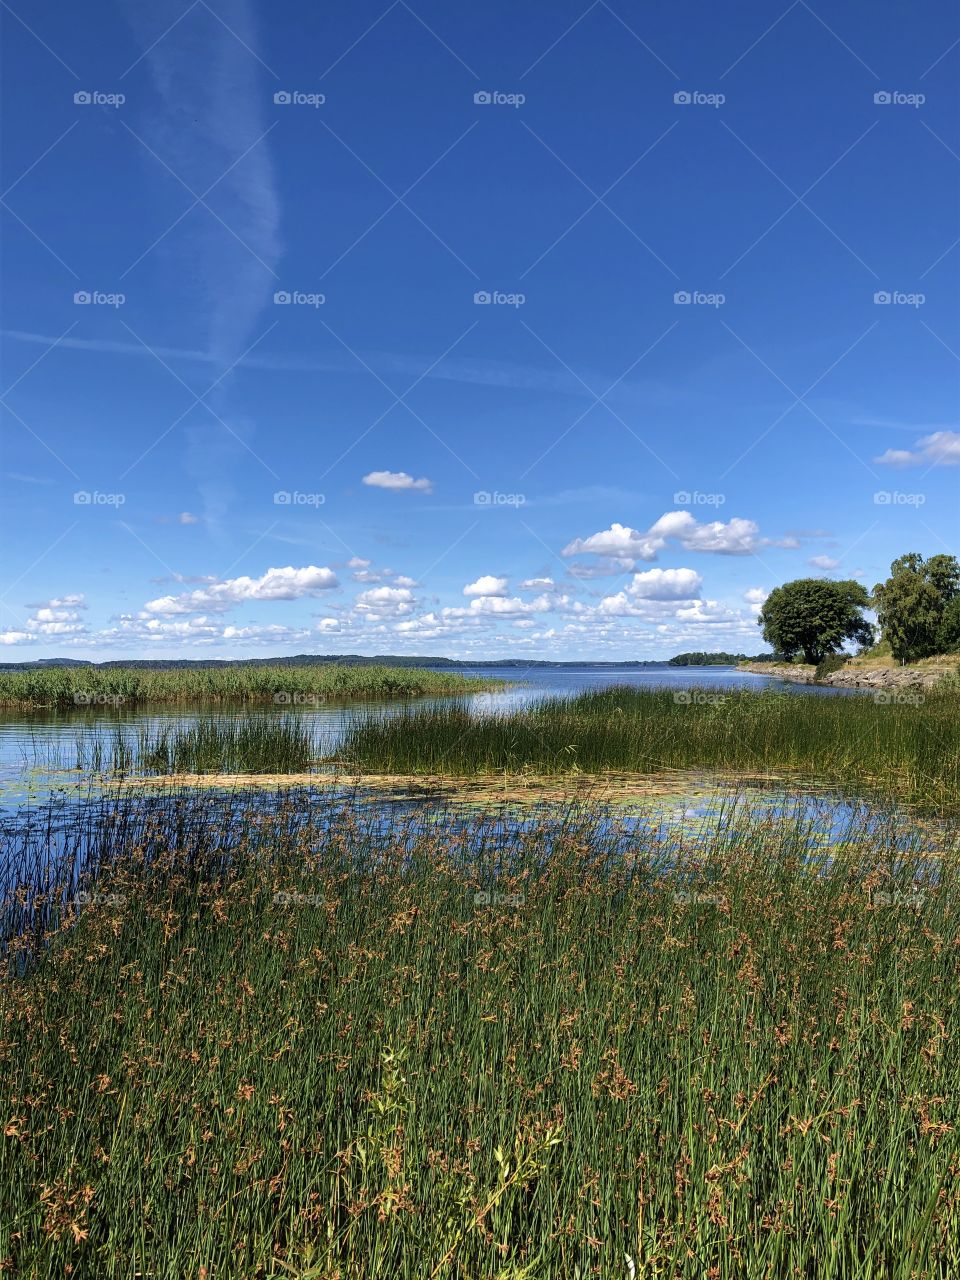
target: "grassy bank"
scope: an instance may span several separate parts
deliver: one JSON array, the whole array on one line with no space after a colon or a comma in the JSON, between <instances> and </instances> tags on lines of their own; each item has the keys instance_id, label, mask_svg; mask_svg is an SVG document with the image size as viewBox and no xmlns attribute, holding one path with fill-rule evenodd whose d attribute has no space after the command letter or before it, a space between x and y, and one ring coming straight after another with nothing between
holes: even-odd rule
<instances>
[{"instance_id":1,"label":"grassy bank","mask_svg":"<svg viewBox=\"0 0 960 1280\"><path fill-rule=\"evenodd\" d=\"M22 1276L213 1278L566 1280L585 1276L731 1280L795 1276L832 1280L940 1280L960 1269L960 1057L955 1050L960 999L960 879L952 859L941 864L939 884L917 884L923 862L891 860L892 824L849 832L854 854L812 869L802 822L730 821L669 870L678 850L616 837L581 813L517 834L493 825L383 828L340 812L167 797L151 807L112 811L86 835L102 864L98 879L54 881L25 847L11 852L22 883L5 919L16 940L0 988L0 1269ZM46 931L24 936L25 912L46 906Z\"/></svg>"},{"instance_id":2,"label":"grassy bank","mask_svg":"<svg viewBox=\"0 0 960 1280\"><path fill-rule=\"evenodd\" d=\"M268 702L293 706L338 699L462 694L498 686L498 682L421 669L372 666L286 666L279 664L259 666L236 665L205 669L156 670L140 668L51 667L15 672L0 672L0 706L22 709L134 706L140 704L182 704L206 702Z\"/></svg>"},{"instance_id":3,"label":"grassy bank","mask_svg":"<svg viewBox=\"0 0 960 1280\"><path fill-rule=\"evenodd\" d=\"M463 706L409 711L394 717L367 716L350 729L342 751L345 760L376 773L473 775L478 773L648 771L666 768L705 768L737 773L790 772L829 782L890 790L907 799L944 806L956 803L960 790L960 697L947 693L858 696L807 696L777 691L718 693L713 690L676 691L610 688L567 699L551 699L520 712L472 718Z\"/></svg>"}]
</instances>

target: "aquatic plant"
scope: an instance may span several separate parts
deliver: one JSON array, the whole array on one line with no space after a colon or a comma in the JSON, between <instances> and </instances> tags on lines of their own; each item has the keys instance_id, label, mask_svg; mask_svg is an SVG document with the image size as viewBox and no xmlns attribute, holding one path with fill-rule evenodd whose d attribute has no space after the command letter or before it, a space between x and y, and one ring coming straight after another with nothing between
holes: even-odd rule
<instances>
[{"instance_id":1,"label":"aquatic plant","mask_svg":"<svg viewBox=\"0 0 960 1280\"><path fill-rule=\"evenodd\" d=\"M52 837L42 820L6 836L6 974L0 982L0 1270L22 1276L295 1277L305 1280L616 1277L941 1280L960 1271L960 1054L960 901L956 833L941 829L933 846L908 834L896 814L860 815L831 851L800 815L756 820L736 807L703 829L657 840L580 809L543 814L523 826L428 811L392 822L349 801L313 805L299 792L261 799L191 794L104 801Z\"/></svg>"},{"instance_id":2,"label":"aquatic plant","mask_svg":"<svg viewBox=\"0 0 960 1280\"><path fill-rule=\"evenodd\" d=\"M47 667L0 673L0 706L31 708L53 707L62 709L92 707L100 710L154 703L176 703L258 701L293 707L338 699L460 694L497 687L498 682L419 668L393 668L376 665L286 665L281 663L258 665L232 664L208 668L152 669L148 667Z\"/></svg>"},{"instance_id":3,"label":"aquatic plant","mask_svg":"<svg viewBox=\"0 0 960 1280\"><path fill-rule=\"evenodd\" d=\"M567 698L548 699L516 712L472 715L464 703L421 709L408 708L395 715L363 714L350 726L340 753L345 761L375 773L472 775L481 773L648 772L669 768L703 768L744 775L784 772L862 791L878 790L938 806L955 805L960 797L960 700L952 691L885 691L870 695L820 696L778 690L721 692L710 688L679 690L612 687Z\"/></svg>"}]
</instances>

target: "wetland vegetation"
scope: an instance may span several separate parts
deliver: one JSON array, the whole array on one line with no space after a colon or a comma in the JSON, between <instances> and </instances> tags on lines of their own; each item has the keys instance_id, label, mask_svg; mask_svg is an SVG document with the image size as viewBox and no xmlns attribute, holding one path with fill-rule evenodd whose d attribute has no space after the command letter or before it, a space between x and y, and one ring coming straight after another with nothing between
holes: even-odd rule
<instances>
[{"instance_id":1,"label":"wetland vegetation","mask_svg":"<svg viewBox=\"0 0 960 1280\"><path fill-rule=\"evenodd\" d=\"M294 706L329 700L463 694L498 687L497 681L411 667L327 665L286 665L280 662L274 665L244 663L194 668L55 666L0 672L0 706L21 709L95 707L128 707L153 704L228 703L263 702Z\"/></svg>"},{"instance_id":2,"label":"wetland vegetation","mask_svg":"<svg viewBox=\"0 0 960 1280\"><path fill-rule=\"evenodd\" d=\"M814 823L795 813L758 819L736 805L718 821L664 838L626 831L596 810L543 811L521 826L436 812L382 824L376 811L336 803L307 806L298 792L265 801L184 792L142 802L110 800L66 832L55 858L42 827L7 840L4 979L0 984L0 1269L15 1275L295 1278L302 1280L621 1277L942 1280L960 1269L960 1057L956 1052L960 892L955 845L906 834L896 814L863 811L829 844Z\"/></svg>"}]
</instances>

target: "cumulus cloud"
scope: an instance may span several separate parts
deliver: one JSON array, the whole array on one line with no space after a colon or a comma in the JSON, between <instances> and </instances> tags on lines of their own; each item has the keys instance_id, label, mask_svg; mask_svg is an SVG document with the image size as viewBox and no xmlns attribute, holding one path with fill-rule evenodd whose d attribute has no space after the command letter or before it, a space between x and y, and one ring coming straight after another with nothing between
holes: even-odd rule
<instances>
[{"instance_id":1,"label":"cumulus cloud","mask_svg":"<svg viewBox=\"0 0 960 1280\"><path fill-rule=\"evenodd\" d=\"M297 568L288 566L268 569L259 579L245 576L219 581L194 591L161 597L146 603L145 612L151 615L169 615L209 611L223 612L247 601L286 601L314 595L339 586L338 580L331 568L312 566Z\"/></svg>"},{"instance_id":2,"label":"cumulus cloud","mask_svg":"<svg viewBox=\"0 0 960 1280\"><path fill-rule=\"evenodd\" d=\"M960 465L960 432L940 430L917 439L913 450L903 450L889 449L874 459L875 463L900 467L925 465L930 466L945 466Z\"/></svg>"},{"instance_id":3,"label":"cumulus cloud","mask_svg":"<svg viewBox=\"0 0 960 1280\"><path fill-rule=\"evenodd\" d=\"M839 567L841 561L824 554L811 557L807 562L814 567L826 571L830 571Z\"/></svg>"},{"instance_id":4,"label":"cumulus cloud","mask_svg":"<svg viewBox=\"0 0 960 1280\"><path fill-rule=\"evenodd\" d=\"M83 593L73 593L43 601L30 603L28 607L39 610L44 608L59 609L84 609L88 607Z\"/></svg>"},{"instance_id":5,"label":"cumulus cloud","mask_svg":"<svg viewBox=\"0 0 960 1280\"><path fill-rule=\"evenodd\" d=\"M395 472L384 470L371 472L362 477L362 483L366 485L396 491L414 491L426 493L432 493L432 482L426 478L415 479L405 471Z\"/></svg>"},{"instance_id":6,"label":"cumulus cloud","mask_svg":"<svg viewBox=\"0 0 960 1280\"><path fill-rule=\"evenodd\" d=\"M463 595L470 597L501 597L507 594L508 578L491 575L483 575L474 582L463 586Z\"/></svg>"},{"instance_id":7,"label":"cumulus cloud","mask_svg":"<svg viewBox=\"0 0 960 1280\"><path fill-rule=\"evenodd\" d=\"M628 590L633 595L641 598L655 600L690 600L699 596L703 583L702 577L695 570L687 568L667 569L654 568L642 572L636 573Z\"/></svg>"},{"instance_id":8,"label":"cumulus cloud","mask_svg":"<svg viewBox=\"0 0 960 1280\"><path fill-rule=\"evenodd\" d=\"M524 601L517 597L508 597L501 595L482 595L472 599L468 608L444 608L441 615L445 618L463 618L489 616L514 617L549 611L553 606L547 596L541 596L529 601Z\"/></svg>"},{"instance_id":9,"label":"cumulus cloud","mask_svg":"<svg viewBox=\"0 0 960 1280\"><path fill-rule=\"evenodd\" d=\"M663 537L652 537L648 534L643 534L627 526L614 522L608 530L602 531L583 539L575 539L564 548L561 554L566 557L578 554L592 554L617 558L631 561L640 560L650 561L656 558L656 552L665 545Z\"/></svg>"},{"instance_id":10,"label":"cumulus cloud","mask_svg":"<svg viewBox=\"0 0 960 1280\"><path fill-rule=\"evenodd\" d=\"M608 530L601 531L586 538L577 538L564 547L561 554L566 557L585 554L603 557L615 569L632 569L637 561L653 561L671 538L676 540L684 550L708 553L736 555L752 554L762 546L796 547L800 544L793 537L776 540L759 537L759 528L755 521L733 516L728 522L718 521L699 523L690 511L665 512L645 533L614 522ZM575 576L601 576L580 570Z\"/></svg>"},{"instance_id":11,"label":"cumulus cloud","mask_svg":"<svg viewBox=\"0 0 960 1280\"><path fill-rule=\"evenodd\" d=\"M415 603L414 596L410 588L386 586L381 586L368 589L359 593L354 603L354 608L363 613L379 615L394 614L403 614L411 612Z\"/></svg>"},{"instance_id":12,"label":"cumulus cloud","mask_svg":"<svg viewBox=\"0 0 960 1280\"><path fill-rule=\"evenodd\" d=\"M556 584L551 577L546 576L526 579L519 584L519 590L529 590L543 592L550 592L556 590Z\"/></svg>"}]
</instances>

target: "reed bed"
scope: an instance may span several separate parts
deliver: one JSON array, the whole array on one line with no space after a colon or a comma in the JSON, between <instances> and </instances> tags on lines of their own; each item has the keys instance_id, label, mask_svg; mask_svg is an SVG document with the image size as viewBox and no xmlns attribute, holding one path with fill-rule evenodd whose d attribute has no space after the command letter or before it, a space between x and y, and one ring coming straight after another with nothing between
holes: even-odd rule
<instances>
[{"instance_id":1,"label":"reed bed","mask_svg":"<svg viewBox=\"0 0 960 1280\"><path fill-rule=\"evenodd\" d=\"M140 704L215 702L272 702L282 705L308 705L313 702L340 699L464 694L498 686L498 682L425 669L335 665L228 665L213 668L177 669L78 667L49 667L13 672L0 672L0 705L22 709L132 706Z\"/></svg>"},{"instance_id":2,"label":"reed bed","mask_svg":"<svg viewBox=\"0 0 960 1280\"><path fill-rule=\"evenodd\" d=\"M960 792L960 699L950 691L877 698L867 695L819 696L777 691L720 693L710 689L672 690L615 687L566 698L549 699L512 713L473 715L462 702L436 708L406 709L390 717L374 714L360 717L348 731L341 754L352 764L375 773L471 775L496 773L649 772L667 768L706 768L737 774L790 773L845 786L886 791L915 802L943 806L956 805Z\"/></svg>"},{"instance_id":3,"label":"reed bed","mask_svg":"<svg viewBox=\"0 0 960 1280\"><path fill-rule=\"evenodd\" d=\"M98 732L78 736L76 743L76 768L84 773L137 774L289 774L310 771L318 754L308 721L297 715L251 715L234 718L203 717L192 723L154 727L140 726L134 735L117 726L111 735Z\"/></svg>"},{"instance_id":4,"label":"reed bed","mask_svg":"<svg viewBox=\"0 0 960 1280\"><path fill-rule=\"evenodd\" d=\"M246 797L169 796L90 809L57 835L40 820L7 840L6 974L0 982L0 1273L33 1276L339 1280L585 1280L594 1277L682 1280L942 1280L960 1273L960 981L960 888L956 841L940 836L935 858L893 815L860 812L830 858L801 812L758 821L736 806L705 830L661 842L581 810L541 815L520 828L489 818L398 818L389 826L347 804L310 807L292 793L252 805Z\"/></svg>"}]
</instances>

